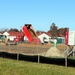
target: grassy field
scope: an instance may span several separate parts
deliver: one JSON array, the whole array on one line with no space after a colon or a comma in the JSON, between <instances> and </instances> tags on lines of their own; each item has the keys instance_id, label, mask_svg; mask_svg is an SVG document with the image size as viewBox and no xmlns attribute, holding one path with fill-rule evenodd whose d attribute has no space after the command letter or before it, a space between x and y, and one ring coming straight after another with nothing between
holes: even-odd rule
<instances>
[{"instance_id":1,"label":"grassy field","mask_svg":"<svg viewBox=\"0 0 75 75\"><path fill-rule=\"evenodd\" d=\"M39 64L34 62L20 61L9 59L4 58L0 58L0 75L75 75L75 68L71 67L58 66L58 65L45 64L41 63L43 64L39 63Z\"/></svg>"}]
</instances>

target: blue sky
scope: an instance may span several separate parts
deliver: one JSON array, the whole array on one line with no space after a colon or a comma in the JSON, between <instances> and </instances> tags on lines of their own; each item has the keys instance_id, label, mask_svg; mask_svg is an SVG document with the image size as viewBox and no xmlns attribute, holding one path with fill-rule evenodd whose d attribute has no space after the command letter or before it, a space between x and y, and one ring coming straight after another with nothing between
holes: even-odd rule
<instances>
[{"instance_id":1,"label":"blue sky","mask_svg":"<svg viewBox=\"0 0 75 75\"><path fill-rule=\"evenodd\" d=\"M50 25L54 22L58 28L65 27L69 27L70 30L75 30L75 0L0 0L0 29L3 28L14 28L21 29L22 26L24 26L24 24L32 24L35 31L40 30L44 31L48 31L50 29Z\"/></svg>"}]
</instances>

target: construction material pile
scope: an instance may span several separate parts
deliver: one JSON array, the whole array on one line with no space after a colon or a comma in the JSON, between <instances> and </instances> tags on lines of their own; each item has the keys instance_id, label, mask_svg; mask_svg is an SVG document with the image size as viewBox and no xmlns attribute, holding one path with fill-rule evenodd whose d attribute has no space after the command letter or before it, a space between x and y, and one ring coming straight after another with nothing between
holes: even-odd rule
<instances>
[{"instance_id":1,"label":"construction material pile","mask_svg":"<svg viewBox=\"0 0 75 75\"><path fill-rule=\"evenodd\" d=\"M63 56L60 50L54 47L52 47L47 51L45 56L48 57L64 57L64 54Z\"/></svg>"}]
</instances>

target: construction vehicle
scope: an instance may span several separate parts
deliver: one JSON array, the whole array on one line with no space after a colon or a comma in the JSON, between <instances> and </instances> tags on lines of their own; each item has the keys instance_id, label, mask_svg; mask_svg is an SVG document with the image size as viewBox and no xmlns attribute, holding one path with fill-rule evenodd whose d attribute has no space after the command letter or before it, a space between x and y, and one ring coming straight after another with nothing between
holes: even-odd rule
<instances>
[{"instance_id":1,"label":"construction vehicle","mask_svg":"<svg viewBox=\"0 0 75 75\"><path fill-rule=\"evenodd\" d=\"M33 43L41 43L40 39L38 38L31 24L25 24L22 29L22 30L24 34L23 36L17 36L16 39L15 37L13 41L12 41L7 37L3 35L2 34L2 38L1 36L2 40L6 45L11 44L17 44L23 40L24 38L24 36L26 36L28 40L28 41L30 44Z\"/></svg>"},{"instance_id":2,"label":"construction vehicle","mask_svg":"<svg viewBox=\"0 0 75 75\"><path fill-rule=\"evenodd\" d=\"M0 35L0 43L5 43L7 45L11 44L9 45L15 45L19 43L22 39L18 36L19 37L14 38L14 40L10 40L7 36L3 35Z\"/></svg>"},{"instance_id":3,"label":"construction vehicle","mask_svg":"<svg viewBox=\"0 0 75 75\"><path fill-rule=\"evenodd\" d=\"M30 44L31 43L41 43L40 39L38 38L31 24L25 24L22 29L22 30L27 38L28 38Z\"/></svg>"}]
</instances>

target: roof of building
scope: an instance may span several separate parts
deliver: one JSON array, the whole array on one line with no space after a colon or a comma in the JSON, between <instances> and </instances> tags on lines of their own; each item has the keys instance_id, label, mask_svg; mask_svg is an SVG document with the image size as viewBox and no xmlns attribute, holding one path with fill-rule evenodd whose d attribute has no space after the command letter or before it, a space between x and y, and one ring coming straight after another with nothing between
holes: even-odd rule
<instances>
[{"instance_id":1,"label":"roof of building","mask_svg":"<svg viewBox=\"0 0 75 75\"><path fill-rule=\"evenodd\" d=\"M8 32L9 34L9 36L24 36L24 33L22 32Z\"/></svg>"},{"instance_id":2,"label":"roof of building","mask_svg":"<svg viewBox=\"0 0 75 75\"><path fill-rule=\"evenodd\" d=\"M63 34L59 34L59 37L64 37L64 35Z\"/></svg>"},{"instance_id":3,"label":"roof of building","mask_svg":"<svg viewBox=\"0 0 75 75\"><path fill-rule=\"evenodd\" d=\"M49 36L52 35L48 32L39 32L41 33L36 33L37 35L38 36L44 33Z\"/></svg>"}]
</instances>

